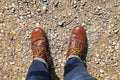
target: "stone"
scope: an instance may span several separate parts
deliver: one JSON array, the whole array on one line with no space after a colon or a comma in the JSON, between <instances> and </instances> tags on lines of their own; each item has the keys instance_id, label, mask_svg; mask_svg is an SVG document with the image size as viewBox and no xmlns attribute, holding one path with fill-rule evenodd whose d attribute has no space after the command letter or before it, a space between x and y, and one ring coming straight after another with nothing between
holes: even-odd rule
<instances>
[{"instance_id":1,"label":"stone","mask_svg":"<svg viewBox=\"0 0 120 80\"><path fill-rule=\"evenodd\" d=\"M13 66L12 71L16 72L17 71L20 69L18 66Z\"/></svg>"},{"instance_id":2,"label":"stone","mask_svg":"<svg viewBox=\"0 0 120 80\"><path fill-rule=\"evenodd\" d=\"M102 69L100 69L100 73L103 74L104 72L104 70Z\"/></svg>"}]
</instances>

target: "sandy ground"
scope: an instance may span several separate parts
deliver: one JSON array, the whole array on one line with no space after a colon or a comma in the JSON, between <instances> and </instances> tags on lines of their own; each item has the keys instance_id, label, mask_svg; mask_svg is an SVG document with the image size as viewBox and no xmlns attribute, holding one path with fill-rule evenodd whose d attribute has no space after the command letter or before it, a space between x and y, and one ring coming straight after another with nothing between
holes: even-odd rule
<instances>
[{"instance_id":1,"label":"sandy ground","mask_svg":"<svg viewBox=\"0 0 120 80\"><path fill-rule=\"evenodd\" d=\"M86 61L87 69L90 74L95 77L99 80L120 80L120 0L0 0L0 55L0 80L24 80L28 69L32 61L32 54L30 44L30 38L32 29L36 27L40 27L45 30L46 34L47 34L50 45L51 55L53 59L54 66L56 74L58 78L53 75L53 80L63 80L63 69L65 60L65 56L67 48L69 42L69 38L71 30L74 26L81 25L85 28L87 35L88 45Z\"/></svg>"}]
</instances>

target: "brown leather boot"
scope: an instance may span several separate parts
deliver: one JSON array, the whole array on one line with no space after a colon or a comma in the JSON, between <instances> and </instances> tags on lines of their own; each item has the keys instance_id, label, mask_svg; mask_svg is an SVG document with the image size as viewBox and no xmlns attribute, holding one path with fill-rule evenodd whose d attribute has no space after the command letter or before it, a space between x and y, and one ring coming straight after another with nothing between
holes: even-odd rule
<instances>
[{"instance_id":1,"label":"brown leather boot","mask_svg":"<svg viewBox=\"0 0 120 80\"><path fill-rule=\"evenodd\" d=\"M45 33L41 28L37 27L33 29L31 37L31 46L33 54L33 58L39 57L44 59L48 64L49 61L49 57L48 56L49 52L47 50L47 39Z\"/></svg>"},{"instance_id":2,"label":"brown leather boot","mask_svg":"<svg viewBox=\"0 0 120 80\"><path fill-rule=\"evenodd\" d=\"M81 59L82 57L82 53L83 53L86 40L86 33L83 27L79 26L78 26L74 27L74 28L71 33L69 46L68 47L67 55L66 58L70 55L78 55Z\"/></svg>"}]
</instances>

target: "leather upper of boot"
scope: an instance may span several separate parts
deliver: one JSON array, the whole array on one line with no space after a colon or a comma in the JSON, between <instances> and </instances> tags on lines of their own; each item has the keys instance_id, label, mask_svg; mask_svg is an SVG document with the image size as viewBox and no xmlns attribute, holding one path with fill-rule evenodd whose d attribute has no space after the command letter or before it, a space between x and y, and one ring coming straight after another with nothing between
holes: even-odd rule
<instances>
[{"instance_id":1,"label":"leather upper of boot","mask_svg":"<svg viewBox=\"0 0 120 80\"><path fill-rule=\"evenodd\" d=\"M41 28L37 27L33 29L31 37L31 46L33 54L33 58L38 57L44 58L46 60L48 52L47 54L46 42L46 38L47 40L45 33Z\"/></svg>"},{"instance_id":2,"label":"leather upper of boot","mask_svg":"<svg viewBox=\"0 0 120 80\"><path fill-rule=\"evenodd\" d=\"M81 58L84 48L86 40L86 33L83 27L81 26L78 26L74 27L71 33L70 40L67 53L67 57L70 55L77 55Z\"/></svg>"}]
</instances>

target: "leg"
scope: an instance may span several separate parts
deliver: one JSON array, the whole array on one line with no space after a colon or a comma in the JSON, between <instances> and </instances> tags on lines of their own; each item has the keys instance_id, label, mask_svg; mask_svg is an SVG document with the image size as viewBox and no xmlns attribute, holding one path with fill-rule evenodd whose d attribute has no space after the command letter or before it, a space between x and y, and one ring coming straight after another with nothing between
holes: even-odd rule
<instances>
[{"instance_id":1,"label":"leg","mask_svg":"<svg viewBox=\"0 0 120 80\"><path fill-rule=\"evenodd\" d=\"M79 26L77 26L72 30L70 38L70 42L69 44L66 59L67 57L66 63L64 68L65 70L64 76L64 80L96 80L96 79L89 75L86 69L85 68L85 67L81 60L83 53L86 41L86 33L83 27Z\"/></svg>"},{"instance_id":2,"label":"leg","mask_svg":"<svg viewBox=\"0 0 120 80\"><path fill-rule=\"evenodd\" d=\"M50 80L50 75L48 69L46 65L47 64L42 61L41 60L41 59L44 60L41 58L38 59L34 59L28 71L28 73L26 79L27 80ZM39 59L40 59L40 60L39 61Z\"/></svg>"},{"instance_id":3,"label":"leg","mask_svg":"<svg viewBox=\"0 0 120 80\"><path fill-rule=\"evenodd\" d=\"M68 60L66 62L64 69L65 71L64 76L64 80L97 80L90 75L88 73L83 63L78 56L71 56L73 55L69 56Z\"/></svg>"},{"instance_id":4,"label":"leg","mask_svg":"<svg viewBox=\"0 0 120 80\"><path fill-rule=\"evenodd\" d=\"M26 79L27 80L50 80L50 76L48 68L50 60L49 57L49 52L47 48L47 38L45 34L45 33L41 28L37 27L38 28L33 29L31 37L31 46L33 54L33 59L34 59L28 71L28 73Z\"/></svg>"}]
</instances>

